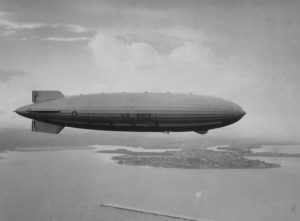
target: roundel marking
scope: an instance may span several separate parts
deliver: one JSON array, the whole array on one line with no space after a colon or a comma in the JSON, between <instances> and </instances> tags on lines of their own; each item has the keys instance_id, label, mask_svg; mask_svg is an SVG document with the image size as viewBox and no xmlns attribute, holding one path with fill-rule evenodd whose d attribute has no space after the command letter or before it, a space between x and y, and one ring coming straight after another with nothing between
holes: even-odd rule
<instances>
[{"instance_id":1,"label":"roundel marking","mask_svg":"<svg viewBox=\"0 0 300 221\"><path fill-rule=\"evenodd\" d=\"M78 115L77 111L72 111L71 114L72 117L76 118Z\"/></svg>"}]
</instances>

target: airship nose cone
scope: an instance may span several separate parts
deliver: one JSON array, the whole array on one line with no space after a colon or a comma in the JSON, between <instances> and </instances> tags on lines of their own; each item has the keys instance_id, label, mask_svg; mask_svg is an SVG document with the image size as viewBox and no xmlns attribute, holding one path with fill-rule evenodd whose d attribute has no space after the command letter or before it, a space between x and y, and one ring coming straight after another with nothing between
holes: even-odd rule
<instances>
[{"instance_id":1,"label":"airship nose cone","mask_svg":"<svg viewBox=\"0 0 300 221\"><path fill-rule=\"evenodd\" d=\"M235 105L238 106L236 108L236 112L238 116L243 117L246 113L243 108L242 109L239 105Z\"/></svg>"},{"instance_id":2,"label":"airship nose cone","mask_svg":"<svg viewBox=\"0 0 300 221\"><path fill-rule=\"evenodd\" d=\"M232 115L236 120L237 121L241 119L246 113L244 109L238 105L237 104L233 104Z\"/></svg>"}]
</instances>

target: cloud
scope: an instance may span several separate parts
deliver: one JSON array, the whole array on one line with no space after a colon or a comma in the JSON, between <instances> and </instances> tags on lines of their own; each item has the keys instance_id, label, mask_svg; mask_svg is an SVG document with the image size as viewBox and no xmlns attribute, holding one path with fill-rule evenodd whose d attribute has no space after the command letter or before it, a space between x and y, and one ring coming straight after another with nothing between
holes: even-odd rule
<instances>
[{"instance_id":1,"label":"cloud","mask_svg":"<svg viewBox=\"0 0 300 221\"><path fill-rule=\"evenodd\" d=\"M13 35L17 32L14 30L8 30L4 31L0 34L3 36L8 36Z\"/></svg>"},{"instance_id":2,"label":"cloud","mask_svg":"<svg viewBox=\"0 0 300 221\"><path fill-rule=\"evenodd\" d=\"M213 63L216 64L217 58L215 54L210 48L201 46L201 43L193 41L183 41L168 54L162 53L159 48L157 48L150 43L138 41L128 42L119 36L99 33L88 43L88 48L92 54L95 62L101 67L108 69L114 69L120 68L124 71L131 71L147 64L152 64L151 70L162 66L171 68L173 66L177 64L202 66L202 67L209 66Z\"/></svg>"},{"instance_id":3,"label":"cloud","mask_svg":"<svg viewBox=\"0 0 300 221\"><path fill-rule=\"evenodd\" d=\"M92 39L88 37L48 37L46 38L39 38L42 40L50 41L71 42L86 41L88 41Z\"/></svg>"},{"instance_id":4,"label":"cloud","mask_svg":"<svg viewBox=\"0 0 300 221\"><path fill-rule=\"evenodd\" d=\"M133 39L127 39L122 35L111 33L98 32L89 42L87 47L94 62L99 67L97 82L106 82L104 87L103 85L97 86L93 92L99 91L99 88L106 89L109 91L144 91L163 92L190 93L219 96L237 102L244 101L251 96L241 100L240 92L246 90L250 91L254 88L260 87L259 79L243 67L243 62L232 62L231 56L226 56L218 54L210 47L199 41L192 39L174 35L170 40L176 39L176 43L167 51L161 49L160 45L137 37ZM151 36L155 43L155 37L156 33L152 33ZM162 32L159 32L159 38L161 39ZM164 38L168 39L169 35L165 35ZM142 37L145 33L141 32ZM128 36L127 32L124 36Z\"/></svg>"},{"instance_id":5,"label":"cloud","mask_svg":"<svg viewBox=\"0 0 300 221\"><path fill-rule=\"evenodd\" d=\"M124 72L133 71L144 65L149 64L153 64L157 65L163 58L159 54L157 50L152 46L148 44L143 42L139 42L127 43L113 35L102 34L98 34L89 42L88 47L89 51L92 53L95 63L100 67L108 71L120 71Z\"/></svg>"},{"instance_id":6,"label":"cloud","mask_svg":"<svg viewBox=\"0 0 300 221\"><path fill-rule=\"evenodd\" d=\"M29 73L24 71L14 70L0 70L0 81L5 82L6 82L12 79L12 78L21 77L29 76L31 74Z\"/></svg>"},{"instance_id":7,"label":"cloud","mask_svg":"<svg viewBox=\"0 0 300 221\"><path fill-rule=\"evenodd\" d=\"M93 32L93 31L86 27L76 24L68 24L56 23L52 24L52 23L31 22L20 22L15 19L15 15L11 13L7 12L0 11L0 30L3 29L1 34L2 36L11 35L17 32L17 31L26 30L32 30L40 28L60 28L65 29L73 33L88 33Z\"/></svg>"},{"instance_id":8,"label":"cloud","mask_svg":"<svg viewBox=\"0 0 300 221\"><path fill-rule=\"evenodd\" d=\"M83 26L74 24L66 24L68 25L62 24L57 24L58 26L67 27L71 32L78 33L86 33L91 32L91 30Z\"/></svg>"},{"instance_id":9,"label":"cloud","mask_svg":"<svg viewBox=\"0 0 300 221\"><path fill-rule=\"evenodd\" d=\"M29 29L33 29L38 28L43 26L45 24L39 23L21 22L13 21L12 16L13 18L13 14L11 13L0 11L0 27L4 28L6 30L14 30Z\"/></svg>"},{"instance_id":10,"label":"cloud","mask_svg":"<svg viewBox=\"0 0 300 221\"><path fill-rule=\"evenodd\" d=\"M201 94L205 94L223 97L238 102L242 102L241 104L260 99L261 100L269 94L265 82L269 82L265 75L255 69L246 61L244 57L233 54L221 54L214 48L208 45L204 39L189 36L196 36L194 32L182 36L179 31L173 31L172 37L167 31L162 32L155 30L152 32L148 29L147 33L143 32L132 34L128 32L120 33L99 31L88 43L87 47L94 62L99 67L99 81L106 82L106 88L115 91L125 90L138 91L170 91L187 93L191 92ZM159 42L172 42L167 50L160 46ZM250 91L241 97L240 93L245 90ZM257 92L262 89L259 98L257 98ZM145 36L152 36L147 38Z\"/></svg>"}]
</instances>

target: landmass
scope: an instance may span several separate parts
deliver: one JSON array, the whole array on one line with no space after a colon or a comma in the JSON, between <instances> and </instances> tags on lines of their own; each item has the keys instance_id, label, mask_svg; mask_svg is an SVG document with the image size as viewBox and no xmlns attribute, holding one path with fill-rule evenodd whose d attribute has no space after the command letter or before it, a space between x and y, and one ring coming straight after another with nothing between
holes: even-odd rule
<instances>
[{"instance_id":1,"label":"landmass","mask_svg":"<svg viewBox=\"0 0 300 221\"><path fill-rule=\"evenodd\" d=\"M255 169L266 168L271 168L280 167L280 165L266 162L265 161L248 159L244 157L239 154L228 152L222 151L215 151L204 149L193 149L184 149L180 151L166 151L161 153L153 152L135 152L123 149L97 151L103 153L112 153L119 154L111 158L119 164L142 166L160 167L167 168L196 169L242 169L251 168Z\"/></svg>"},{"instance_id":2,"label":"landmass","mask_svg":"<svg viewBox=\"0 0 300 221\"><path fill-rule=\"evenodd\" d=\"M239 155L242 156L268 157L300 157L300 154L294 153L295 154L286 153L268 152L253 152L252 149L261 148L259 147L249 147L245 148L230 146L225 146L220 147L217 147L218 150L229 151Z\"/></svg>"}]
</instances>

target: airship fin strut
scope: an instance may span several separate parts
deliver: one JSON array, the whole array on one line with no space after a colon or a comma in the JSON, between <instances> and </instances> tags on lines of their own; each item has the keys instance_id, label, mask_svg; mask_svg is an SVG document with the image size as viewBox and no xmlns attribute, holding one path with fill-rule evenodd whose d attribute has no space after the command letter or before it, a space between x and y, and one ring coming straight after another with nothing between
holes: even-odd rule
<instances>
[{"instance_id":1,"label":"airship fin strut","mask_svg":"<svg viewBox=\"0 0 300 221\"><path fill-rule=\"evenodd\" d=\"M48 133L57 134L65 127L63 126L52 124L46 123L35 120L33 120L32 123L32 131L37 132L41 132Z\"/></svg>"},{"instance_id":2,"label":"airship fin strut","mask_svg":"<svg viewBox=\"0 0 300 221\"><path fill-rule=\"evenodd\" d=\"M40 102L44 101L57 99L65 97L64 94L63 94L59 91L32 91L32 101L33 103Z\"/></svg>"}]
</instances>

